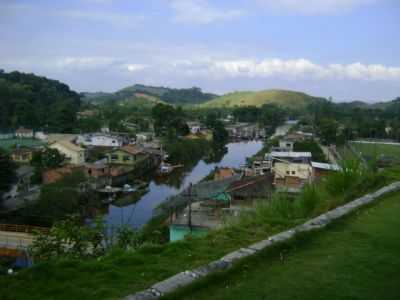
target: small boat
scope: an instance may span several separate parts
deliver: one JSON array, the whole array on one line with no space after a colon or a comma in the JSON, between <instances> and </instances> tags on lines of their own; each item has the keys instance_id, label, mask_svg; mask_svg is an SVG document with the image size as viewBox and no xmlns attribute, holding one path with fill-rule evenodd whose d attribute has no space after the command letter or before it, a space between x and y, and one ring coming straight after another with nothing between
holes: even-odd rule
<instances>
[{"instance_id":1,"label":"small boat","mask_svg":"<svg viewBox=\"0 0 400 300\"><path fill-rule=\"evenodd\" d=\"M172 165L168 163L162 162L159 167L158 172L157 170L157 175L162 176L168 175L176 169L179 168L183 167L183 165L182 164L176 165Z\"/></svg>"},{"instance_id":2,"label":"small boat","mask_svg":"<svg viewBox=\"0 0 400 300\"><path fill-rule=\"evenodd\" d=\"M138 188L134 187L130 186L132 185L126 184L125 184L122 189L122 192L125 193L132 193L138 190L136 189Z\"/></svg>"}]
</instances>

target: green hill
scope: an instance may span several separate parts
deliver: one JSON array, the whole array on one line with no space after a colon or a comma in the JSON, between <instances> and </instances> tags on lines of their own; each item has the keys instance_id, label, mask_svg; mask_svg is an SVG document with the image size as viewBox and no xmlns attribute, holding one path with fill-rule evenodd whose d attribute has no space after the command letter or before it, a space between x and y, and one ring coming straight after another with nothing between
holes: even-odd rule
<instances>
[{"instance_id":1,"label":"green hill","mask_svg":"<svg viewBox=\"0 0 400 300\"><path fill-rule=\"evenodd\" d=\"M260 107L265 104L276 104L285 107L290 107L303 108L309 104L318 101L324 100L324 98L313 97L304 93L284 90L266 90L257 92L247 91L233 92L214 99L201 105L201 107L207 108L220 107L250 106Z\"/></svg>"},{"instance_id":2,"label":"green hill","mask_svg":"<svg viewBox=\"0 0 400 300\"><path fill-rule=\"evenodd\" d=\"M178 89L162 87L149 86L138 84L124 88L114 93L106 93L102 92L90 93L82 93L83 100L95 104L99 104L112 101L117 102L125 102L127 101L132 102L136 99L141 98L141 100L149 100L160 101L171 104L187 105L203 103L217 97L217 95L208 93L203 93L201 89L196 87L185 89Z\"/></svg>"},{"instance_id":3,"label":"green hill","mask_svg":"<svg viewBox=\"0 0 400 300\"><path fill-rule=\"evenodd\" d=\"M80 107L80 95L71 89L65 84L58 81L35 75L15 71L9 73L0 70L0 129L11 128L16 128L23 126L35 129L44 129L49 131L66 132L71 132L75 129L76 114Z\"/></svg>"}]
</instances>

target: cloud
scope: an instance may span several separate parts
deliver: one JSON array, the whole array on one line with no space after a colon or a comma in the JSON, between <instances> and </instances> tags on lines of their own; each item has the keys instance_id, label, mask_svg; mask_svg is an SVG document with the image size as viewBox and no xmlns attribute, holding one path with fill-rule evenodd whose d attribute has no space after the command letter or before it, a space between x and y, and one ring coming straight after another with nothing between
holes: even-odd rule
<instances>
[{"instance_id":1,"label":"cloud","mask_svg":"<svg viewBox=\"0 0 400 300\"><path fill-rule=\"evenodd\" d=\"M67 10L63 10L59 11L52 12L53 15L60 16L72 19L96 22L106 23L113 26L117 27L132 28L136 27L141 24L145 21L146 17L137 15L133 16L110 12L96 11Z\"/></svg>"},{"instance_id":2,"label":"cloud","mask_svg":"<svg viewBox=\"0 0 400 300\"><path fill-rule=\"evenodd\" d=\"M174 0L170 3L172 8L175 12L175 15L173 19L175 22L182 23L203 24L207 24L224 21L230 21L241 17L245 15L245 13L243 10L235 9L230 9L226 10L218 9L214 7L210 6L206 0Z\"/></svg>"},{"instance_id":3,"label":"cloud","mask_svg":"<svg viewBox=\"0 0 400 300\"><path fill-rule=\"evenodd\" d=\"M375 0L256 0L259 5L263 6L268 9L276 12L291 13L308 15L327 14L332 14L351 11L362 6L371 4L377 1Z\"/></svg>"},{"instance_id":4,"label":"cloud","mask_svg":"<svg viewBox=\"0 0 400 300\"><path fill-rule=\"evenodd\" d=\"M71 68L88 69L92 69L118 64L118 60L114 58L110 57L102 57L97 56L93 57L66 57L55 60L55 62L49 62L48 65L53 65L60 68Z\"/></svg>"},{"instance_id":5,"label":"cloud","mask_svg":"<svg viewBox=\"0 0 400 300\"><path fill-rule=\"evenodd\" d=\"M128 64L127 63L126 68L129 72L138 72L143 70L147 68L148 67L147 65L139 64Z\"/></svg>"},{"instance_id":6,"label":"cloud","mask_svg":"<svg viewBox=\"0 0 400 300\"><path fill-rule=\"evenodd\" d=\"M311 79L315 80L334 79L345 79L369 81L382 80L392 80L396 81L400 80L400 67L390 67L379 64L374 64L366 65L361 63L320 65L304 58L289 60L284 60L275 58L258 61L254 60L214 60L208 59L199 61L179 60L172 63L171 66L177 70L185 72L188 75L212 76L218 78L225 78L246 77L251 78L262 77L278 77L282 79Z\"/></svg>"}]
</instances>

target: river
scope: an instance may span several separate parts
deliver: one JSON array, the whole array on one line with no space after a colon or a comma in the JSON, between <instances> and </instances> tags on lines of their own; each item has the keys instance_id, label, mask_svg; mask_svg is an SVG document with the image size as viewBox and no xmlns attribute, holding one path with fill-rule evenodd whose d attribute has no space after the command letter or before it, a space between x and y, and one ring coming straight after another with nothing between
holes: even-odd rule
<instances>
[{"instance_id":1,"label":"river","mask_svg":"<svg viewBox=\"0 0 400 300\"><path fill-rule=\"evenodd\" d=\"M171 196L178 194L191 183L195 184L200 181L212 171L216 167L230 167L237 168L244 164L247 157L252 156L262 149L263 144L262 141L250 141L246 142L237 142L227 144L227 152L218 163L207 163L203 160L198 161L194 167L180 175L173 184L158 182L151 180L148 192L141 197L135 204L131 204L123 207L118 207L113 205L109 205L107 214L105 216L105 220L108 225L115 226L128 225L136 228L140 228L152 218L154 208ZM174 176L172 173L170 176Z\"/></svg>"}]
</instances>

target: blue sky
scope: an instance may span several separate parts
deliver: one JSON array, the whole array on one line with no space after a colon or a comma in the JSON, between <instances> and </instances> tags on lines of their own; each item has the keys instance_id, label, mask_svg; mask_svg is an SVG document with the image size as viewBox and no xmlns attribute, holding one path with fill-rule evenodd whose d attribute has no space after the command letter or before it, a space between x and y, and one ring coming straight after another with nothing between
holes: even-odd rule
<instances>
[{"instance_id":1,"label":"blue sky","mask_svg":"<svg viewBox=\"0 0 400 300\"><path fill-rule=\"evenodd\" d=\"M7 71L16 70L31 72L65 82L78 91L114 91L131 84L138 83L176 87L187 87L198 86L207 91L221 93L237 90L257 90L275 88L300 90L315 95L327 97L332 96L336 101L363 100L372 102L392 99L400 95L400 1L396 0L148 0L0 0L0 67Z\"/></svg>"}]
</instances>

